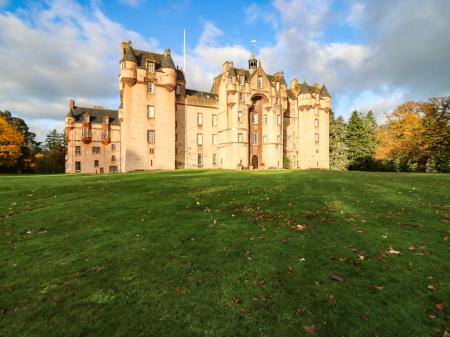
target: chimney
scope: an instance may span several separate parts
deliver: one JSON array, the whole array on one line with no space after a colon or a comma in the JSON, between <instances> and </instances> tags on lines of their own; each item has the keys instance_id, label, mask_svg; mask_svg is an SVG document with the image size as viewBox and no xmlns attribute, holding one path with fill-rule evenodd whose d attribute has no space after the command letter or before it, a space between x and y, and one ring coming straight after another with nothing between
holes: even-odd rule
<instances>
[{"instance_id":1,"label":"chimney","mask_svg":"<svg viewBox=\"0 0 450 337\"><path fill-rule=\"evenodd\" d=\"M226 72L230 70L230 63L229 61L225 61L225 63L223 65L223 71Z\"/></svg>"},{"instance_id":2,"label":"chimney","mask_svg":"<svg viewBox=\"0 0 450 337\"><path fill-rule=\"evenodd\" d=\"M75 103L73 99L70 99L70 109L73 110L75 106Z\"/></svg>"},{"instance_id":3,"label":"chimney","mask_svg":"<svg viewBox=\"0 0 450 337\"><path fill-rule=\"evenodd\" d=\"M298 81L297 79L293 79L292 81L291 79L290 86L292 90L296 90L298 87Z\"/></svg>"}]
</instances>

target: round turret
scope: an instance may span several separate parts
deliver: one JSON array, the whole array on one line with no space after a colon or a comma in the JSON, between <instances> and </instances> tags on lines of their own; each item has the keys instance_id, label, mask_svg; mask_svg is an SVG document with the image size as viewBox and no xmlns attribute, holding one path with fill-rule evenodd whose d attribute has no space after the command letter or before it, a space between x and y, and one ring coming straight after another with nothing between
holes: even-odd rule
<instances>
[{"instance_id":1,"label":"round turret","mask_svg":"<svg viewBox=\"0 0 450 337\"><path fill-rule=\"evenodd\" d=\"M164 52L164 56L163 60L161 64L161 69L164 73L161 77L160 84L163 85L176 86L176 82L177 78L176 73L176 69L172 58L170 49L166 49Z\"/></svg>"}]
</instances>

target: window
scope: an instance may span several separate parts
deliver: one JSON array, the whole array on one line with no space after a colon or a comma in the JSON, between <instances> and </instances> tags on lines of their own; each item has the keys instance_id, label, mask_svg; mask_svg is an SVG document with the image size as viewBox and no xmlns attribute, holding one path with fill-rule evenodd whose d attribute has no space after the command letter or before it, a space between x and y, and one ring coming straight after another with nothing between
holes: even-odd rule
<instances>
[{"instance_id":1,"label":"window","mask_svg":"<svg viewBox=\"0 0 450 337\"><path fill-rule=\"evenodd\" d=\"M176 87L176 95L180 95L181 93L181 87L182 86L178 85Z\"/></svg>"},{"instance_id":2,"label":"window","mask_svg":"<svg viewBox=\"0 0 450 337\"><path fill-rule=\"evenodd\" d=\"M147 62L147 74L150 74L155 73L155 63L151 62Z\"/></svg>"},{"instance_id":3,"label":"window","mask_svg":"<svg viewBox=\"0 0 450 337\"><path fill-rule=\"evenodd\" d=\"M148 104L147 109L148 118L155 118L155 107L153 105L149 105Z\"/></svg>"},{"instance_id":4,"label":"window","mask_svg":"<svg viewBox=\"0 0 450 337\"><path fill-rule=\"evenodd\" d=\"M202 144L203 146L203 134L199 133L198 135L197 133L197 145L201 146Z\"/></svg>"},{"instance_id":5,"label":"window","mask_svg":"<svg viewBox=\"0 0 450 337\"><path fill-rule=\"evenodd\" d=\"M109 124L109 116L103 116L103 124Z\"/></svg>"},{"instance_id":6,"label":"window","mask_svg":"<svg viewBox=\"0 0 450 337\"><path fill-rule=\"evenodd\" d=\"M317 106L316 108L315 106L314 111L315 115L318 115L319 113Z\"/></svg>"},{"instance_id":7,"label":"window","mask_svg":"<svg viewBox=\"0 0 450 337\"><path fill-rule=\"evenodd\" d=\"M240 92L242 93L239 93L239 101L244 101L244 93Z\"/></svg>"},{"instance_id":8,"label":"window","mask_svg":"<svg viewBox=\"0 0 450 337\"><path fill-rule=\"evenodd\" d=\"M96 146L92 147L92 154L100 154L100 147L94 147Z\"/></svg>"},{"instance_id":9,"label":"window","mask_svg":"<svg viewBox=\"0 0 450 337\"><path fill-rule=\"evenodd\" d=\"M319 125L319 120L317 119L315 119L314 124L315 127L318 127Z\"/></svg>"},{"instance_id":10,"label":"window","mask_svg":"<svg viewBox=\"0 0 450 337\"><path fill-rule=\"evenodd\" d=\"M279 102L279 97L276 97L276 105L277 105L281 104Z\"/></svg>"},{"instance_id":11,"label":"window","mask_svg":"<svg viewBox=\"0 0 450 337\"><path fill-rule=\"evenodd\" d=\"M266 144L267 144L267 137L265 134L263 137L263 143Z\"/></svg>"},{"instance_id":12,"label":"window","mask_svg":"<svg viewBox=\"0 0 450 337\"><path fill-rule=\"evenodd\" d=\"M319 153L319 149L316 149L316 153Z\"/></svg>"},{"instance_id":13,"label":"window","mask_svg":"<svg viewBox=\"0 0 450 337\"><path fill-rule=\"evenodd\" d=\"M280 135L277 135L277 143L280 143Z\"/></svg>"},{"instance_id":14,"label":"window","mask_svg":"<svg viewBox=\"0 0 450 337\"><path fill-rule=\"evenodd\" d=\"M95 168L99 167L99 160L94 160L94 167L97 167Z\"/></svg>"},{"instance_id":15,"label":"window","mask_svg":"<svg viewBox=\"0 0 450 337\"><path fill-rule=\"evenodd\" d=\"M202 153L198 153L197 160L199 166L202 166L203 164L203 155Z\"/></svg>"},{"instance_id":16,"label":"window","mask_svg":"<svg viewBox=\"0 0 450 337\"><path fill-rule=\"evenodd\" d=\"M117 156L113 155L111 157L111 162L114 163L116 162L116 157Z\"/></svg>"},{"instance_id":17,"label":"window","mask_svg":"<svg viewBox=\"0 0 450 337\"><path fill-rule=\"evenodd\" d=\"M79 146L75 146L75 155L79 156L80 154L81 156L81 147Z\"/></svg>"},{"instance_id":18,"label":"window","mask_svg":"<svg viewBox=\"0 0 450 337\"><path fill-rule=\"evenodd\" d=\"M213 153L213 160L212 158L213 162L213 165L217 165L217 154L215 153Z\"/></svg>"},{"instance_id":19,"label":"window","mask_svg":"<svg viewBox=\"0 0 450 337\"><path fill-rule=\"evenodd\" d=\"M212 117L212 126L217 126L217 115L213 114Z\"/></svg>"},{"instance_id":20,"label":"window","mask_svg":"<svg viewBox=\"0 0 450 337\"><path fill-rule=\"evenodd\" d=\"M90 121L90 115L86 113L85 115L84 113L84 121L85 123L89 123Z\"/></svg>"},{"instance_id":21,"label":"window","mask_svg":"<svg viewBox=\"0 0 450 337\"><path fill-rule=\"evenodd\" d=\"M197 125L201 126L202 124L203 126L203 115L202 113L198 113L197 116Z\"/></svg>"},{"instance_id":22,"label":"window","mask_svg":"<svg viewBox=\"0 0 450 337\"><path fill-rule=\"evenodd\" d=\"M258 76L258 81L257 83L258 89L262 89L263 87L263 80L262 76Z\"/></svg>"},{"instance_id":23,"label":"window","mask_svg":"<svg viewBox=\"0 0 450 337\"><path fill-rule=\"evenodd\" d=\"M258 143L258 134L256 133L252 133L251 135L251 139L252 145L257 145Z\"/></svg>"},{"instance_id":24,"label":"window","mask_svg":"<svg viewBox=\"0 0 450 337\"><path fill-rule=\"evenodd\" d=\"M81 163L80 161L76 161L75 164L75 170L76 172L80 172L81 170Z\"/></svg>"},{"instance_id":25,"label":"window","mask_svg":"<svg viewBox=\"0 0 450 337\"><path fill-rule=\"evenodd\" d=\"M154 148L150 148L149 151L150 154L154 154Z\"/></svg>"},{"instance_id":26,"label":"window","mask_svg":"<svg viewBox=\"0 0 450 337\"><path fill-rule=\"evenodd\" d=\"M153 93L155 93L155 86L153 82L148 82L148 92Z\"/></svg>"},{"instance_id":27,"label":"window","mask_svg":"<svg viewBox=\"0 0 450 337\"><path fill-rule=\"evenodd\" d=\"M242 111L238 111L237 119L239 123L242 123L243 119L243 116Z\"/></svg>"},{"instance_id":28,"label":"window","mask_svg":"<svg viewBox=\"0 0 450 337\"><path fill-rule=\"evenodd\" d=\"M110 166L109 168L109 172L112 173L117 173L118 171L118 170L117 166Z\"/></svg>"},{"instance_id":29,"label":"window","mask_svg":"<svg viewBox=\"0 0 450 337\"><path fill-rule=\"evenodd\" d=\"M238 142L243 142L243 134L242 133L238 133Z\"/></svg>"},{"instance_id":30,"label":"window","mask_svg":"<svg viewBox=\"0 0 450 337\"><path fill-rule=\"evenodd\" d=\"M212 144L215 145L217 144L217 134L213 134L212 137Z\"/></svg>"},{"instance_id":31,"label":"window","mask_svg":"<svg viewBox=\"0 0 450 337\"><path fill-rule=\"evenodd\" d=\"M268 118L266 113L264 116L264 123L266 126L268 122Z\"/></svg>"},{"instance_id":32,"label":"window","mask_svg":"<svg viewBox=\"0 0 450 337\"><path fill-rule=\"evenodd\" d=\"M228 84L232 84L233 82L233 81L232 77L228 77Z\"/></svg>"},{"instance_id":33,"label":"window","mask_svg":"<svg viewBox=\"0 0 450 337\"><path fill-rule=\"evenodd\" d=\"M109 129L107 128L103 128L102 131L102 139L108 139L109 137Z\"/></svg>"},{"instance_id":34,"label":"window","mask_svg":"<svg viewBox=\"0 0 450 337\"><path fill-rule=\"evenodd\" d=\"M315 133L315 142L319 142L319 133Z\"/></svg>"},{"instance_id":35,"label":"window","mask_svg":"<svg viewBox=\"0 0 450 337\"><path fill-rule=\"evenodd\" d=\"M83 130L83 138L90 138L91 136L91 129L88 127L84 127Z\"/></svg>"},{"instance_id":36,"label":"window","mask_svg":"<svg viewBox=\"0 0 450 337\"><path fill-rule=\"evenodd\" d=\"M239 81L240 85L244 85L245 83L245 77L246 76L243 75L239 76Z\"/></svg>"},{"instance_id":37,"label":"window","mask_svg":"<svg viewBox=\"0 0 450 337\"><path fill-rule=\"evenodd\" d=\"M278 81L274 84L276 84L275 87L276 87L276 91L279 91L280 89L280 82Z\"/></svg>"},{"instance_id":38,"label":"window","mask_svg":"<svg viewBox=\"0 0 450 337\"><path fill-rule=\"evenodd\" d=\"M280 125L281 125L281 115L277 115L277 124Z\"/></svg>"},{"instance_id":39,"label":"window","mask_svg":"<svg viewBox=\"0 0 450 337\"><path fill-rule=\"evenodd\" d=\"M111 151L114 152L116 151L116 144L111 144Z\"/></svg>"},{"instance_id":40,"label":"window","mask_svg":"<svg viewBox=\"0 0 450 337\"><path fill-rule=\"evenodd\" d=\"M155 130L148 130L147 137L148 143L154 143L155 141Z\"/></svg>"},{"instance_id":41,"label":"window","mask_svg":"<svg viewBox=\"0 0 450 337\"><path fill-rule=\"evenodd\" d=\"M251 120L252 124L258 124L258 114L257 112L253 112L251 116Z\"/></svg>"}]
</instances>

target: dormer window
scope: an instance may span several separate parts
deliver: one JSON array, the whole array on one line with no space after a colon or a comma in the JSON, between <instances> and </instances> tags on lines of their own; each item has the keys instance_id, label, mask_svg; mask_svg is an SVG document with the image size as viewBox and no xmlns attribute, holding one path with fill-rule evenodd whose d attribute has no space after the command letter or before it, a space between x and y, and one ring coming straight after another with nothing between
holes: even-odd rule
<instances>
[{"instance_id":1,"label":"dormer window","mask_svg":"<svg viewBox=\"0 0 450 337\"><path fill-rule=\"evenodd\" d=\"M278 81L277 80L275 84L276 90L277 91L281 90L280 89L280 82Z\"/></svg>"},{"instance_id":2,"label":"dormer window","mask_svg":"<svg viewBox=\"0 0 450 337\"><path fill-rule=\"evenodd\" d=\"M243 75L239 76L239 83L240 85L244 85L245 83L245 77L246 76Z\"/></svg>"},{"instance_id":3,"label":"dormer window","mask_svg":"<svg viewBox=\"0 0 450 337\"><path fill-rule=\"evenodd\" d=\"M232 84L233 82L233 78L232 77L228 77L228 84Z\"/></svg>"},{"instance_id":4,"label":"dormer window","mask_svg":"<svg viewBox=\"0 0 450 337\"><path fill-rule=\"evenodd\" d=\"M258 76L258 83L257 81L258 85L258 89L262 89L263 87L263 80L262 76Z\"/></svg>"},{"instance_id":5,"label":"dormer window","mask_svg":"<svg viewBox=\"0 0 450 337\"><path fill-rule=\"evenodd\" d=\"M103 116L103 124L109 124L109 116Z\"/></svg>"},{"instance_id":6,"label":"dormer window","mask_svg":"<svg viewBox=\"0 0 450 337\"><path fill-rule=\"evenodd\" d=\"M90 115L86 113L85 115L84 113L84 121L85 123L89 123L90 121Z\"/></svg>"},{"instance_id":7,"label":"dormer window","mask_svg":"<svg viewBox=\"0 0 450 337\"><path fill-rule=\"evenodd\" d=\"M155 73L155 63L153 62L147 62L147 74L151 74Z\"/></svg>"},{"instance_id":8,"label":"dormer window","mask_svg":"<svg viewBox=\"0 0 450 337\"><path fill-rule=\"evenodd\" d=\"M176 95L180 95L181 93L181 86L180 85L176 85Z\"/></svg>"}]
</instances>

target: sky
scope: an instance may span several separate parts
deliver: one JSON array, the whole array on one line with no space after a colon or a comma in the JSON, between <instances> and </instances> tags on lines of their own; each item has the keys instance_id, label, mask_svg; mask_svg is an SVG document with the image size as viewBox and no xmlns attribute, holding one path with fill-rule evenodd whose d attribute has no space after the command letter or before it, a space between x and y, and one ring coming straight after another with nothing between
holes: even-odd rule
<instances>
[{"instance_id":1,"label":"sky","mask_svg":"<svg viewBox=\"0 0 450 337\"><path fill-rule=\"evenodd\" d=\"M214 76L219 74L225 61L233 61L235 66L246 67L252 40L256 40L255 52L266 72L284 71L287 82L295 78L302 82L326 84L332 97L332 107L336 114L348 118L353 110L374 112L379 122L383 122L384 114L393 111L398 105L407 100L424 100L430 97L447 96L450 90L450 0L317 0L227 1L86 0L24 1L0 0L0 111L9 110L13 115L23 118L41 141L51 128L62 130L70 99L75 99L77 105L84 106L98 105L114 109L118 107L119 98L118 79L121 41L131 41L134 48L161 52L167 48L171 49L176 64L183 67L183 30L186 29L186 78L189 89L209 90Z\"/></svg>"}]
</instances>

